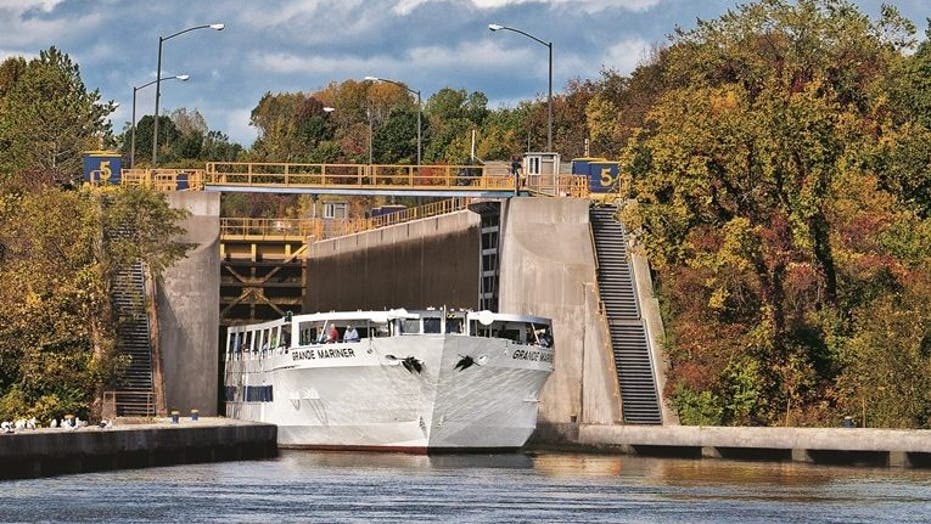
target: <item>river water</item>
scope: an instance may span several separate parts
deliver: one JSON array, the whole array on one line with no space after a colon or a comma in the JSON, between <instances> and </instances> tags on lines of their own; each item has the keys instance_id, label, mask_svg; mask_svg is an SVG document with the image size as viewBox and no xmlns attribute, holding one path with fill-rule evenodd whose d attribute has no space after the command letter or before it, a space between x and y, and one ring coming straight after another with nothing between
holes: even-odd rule
<instances>
[{"instance_id":1,"label":"river water","mask_svg":"<svg viewBox=\"0 0 931 524\"><path fill-rule=\"evenodd\" d=\"M275 460L190 465L0 482L0 521L114 521L389 522L412 521L472 522L931 522L931 471L824 467L801 464L752 463L717 460L686 460L557 453L425 457L394 454L285 451Z\"/></svg>"}]
</instances>

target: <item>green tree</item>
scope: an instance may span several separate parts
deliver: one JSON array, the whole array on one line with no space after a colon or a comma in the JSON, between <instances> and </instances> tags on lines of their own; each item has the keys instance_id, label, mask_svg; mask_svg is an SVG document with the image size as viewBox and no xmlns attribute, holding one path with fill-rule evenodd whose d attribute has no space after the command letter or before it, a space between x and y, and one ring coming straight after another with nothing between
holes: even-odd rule
<instances>
[{"instance_id":1,"label":"green tree","mask_svg":"<svg viewBox=\"0 0 931 524\"><path fill-rule=\"evenodd\" d=\"M26 62L16 57L7 59L0 67L0 150L5 151L0 160L0 173L9 174L28 169L40 169L47 172L57 173L56 177L62 180L72 180L80 176L83 150L98 149L111 138L110 126L106 118L116 108L113 102L101 102L99 90L88 91L81 79L78 65L65 53L52 47L39 53L38 57Z\"/></svg>"},{"instance_id":2,"label":"green tree","mask_svg":"<svg viewBox=\"0 0 931 524\"><path fill-rule=\"evenodd\" d=\"M740 7L716 20L699 22L695 30L677 32L670 47L661 53L662 90L626 149L624 187L637 204L626 207L624 215L661 271L680 275L673 285L688 285L700 304L680 289L675 296L684 315L671 319L681 349L673 351L673 368L683 372L696 353L715 352L729 357L714 360L709 380L699 381L682 373L672 386L693 396L707 388L721 397L726 422L775 422L783 417L775 406L785 406L785 420L795 420L792 411L825 395L839 364L830 354L836 326L844 333L858 294L849 292L872 282L880 296L892 288L875 278L896 265L883 262L881 272L856 270L849 265L875 249L876 228L857 245L847 235L865 219L883 216L878 210L840 194L848 188L857 188L868 199L887 201L868 168L884 119L886 75L903 59L902 49L909 44L909 26L890 8L875 23L845 0L764 0ZM588 107L605 119L612 110L607 97ZM754 362L755 375L735 374L735 362L745 371L749 362ZM901 220L899 205L893 200L890 220Z\"/></svg>"},{"instance_id":3,"label":"green tree","mask_svg":"<svg viewBox=\"0 0 931 524\"><path fill-rule=\"evenodd\" d=\"M0 265L0 415L4 419L35 416L45 420L71 412L87 416L102 388L114 382L128 361L116 352L116 321L111 310L109 287L117 268L140 259L157 275L184 254L186 247L173 240L180 231L177 223L185 212L170 209L163 195L137 187L67 191L50 186L27 187L15 179L0 187L0 216L5 226L0 233L0 244L4 247ZM130 234L110 238L104 233L119 228Z\"/></svg>"},{"instance_id":4,"label":"green tree","mask_svg":"<svg viewBox=\"0 0 931 524\"><path fill-rule=\"evenodd\" d=\"M145 115L136 122L135 137L135 167L141 167L150 165L153 144L152 140L154 128L154 117L150 115ZM169 162L176 160L175 149L181 135L174 123L169 116L163 115L159 119L159 158L164 161ZM129 159L132 145L131 135L132 133L131 124L127 123L122 134L121 153L124 158Z\"/></svg>"}]
</instances>

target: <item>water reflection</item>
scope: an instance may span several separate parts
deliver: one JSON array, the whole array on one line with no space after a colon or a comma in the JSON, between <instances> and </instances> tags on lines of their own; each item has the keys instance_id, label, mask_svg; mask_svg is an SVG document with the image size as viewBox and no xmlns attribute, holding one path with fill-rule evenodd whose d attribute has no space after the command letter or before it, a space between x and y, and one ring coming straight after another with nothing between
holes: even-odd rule
<instances>
[{"instance_id":1,"label":"water reflection","mask_svg":"<svg viewBox=\"0 0 931 524\"><path fill-rule=\"evenodd\" d=\"M731 522L735 521L926 522L931 514L931 473L917 470L859 469L787 463L753 463L712 460L652 459L642 457L561 453L421 456L394 454L286 451L276 460L167 467L0 483L0 519L13 521L58 520L99 521L291 521L332 522L346 521L585 522Z\"/></svg>"}]
</instances>

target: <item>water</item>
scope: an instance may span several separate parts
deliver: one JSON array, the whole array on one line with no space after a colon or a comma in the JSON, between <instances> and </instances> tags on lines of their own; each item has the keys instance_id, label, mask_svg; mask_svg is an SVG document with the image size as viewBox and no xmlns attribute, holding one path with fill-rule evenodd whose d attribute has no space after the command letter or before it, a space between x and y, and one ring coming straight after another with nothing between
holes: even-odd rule
<instances>
[{"instance_id":1,"label":"water","mask_svg":"<svg viewBox=\"0 0 931 524\"><path fill-rule=\"evenodd\" d=\"M274 460L193 465L0 482L0 521L115 521L388 522L405 521L488 522L931 522L931 471L818 467L809 465L661 459L633 457L546 453L537 455L469 455L432 457L366 453L324 453L291 451Z\"/></svg>"}]
</instances>

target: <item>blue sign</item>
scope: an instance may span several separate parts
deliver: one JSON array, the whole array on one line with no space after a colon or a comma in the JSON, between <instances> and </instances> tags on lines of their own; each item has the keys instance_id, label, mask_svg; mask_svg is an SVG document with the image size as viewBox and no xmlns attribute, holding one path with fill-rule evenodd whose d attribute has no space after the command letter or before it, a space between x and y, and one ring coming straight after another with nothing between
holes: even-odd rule
<instances>
[{"instance_id":1,"label":"blue sign","mask_svg":"<svg viewBox=\"0 0 931 524\"><path fill-rule=\"evenodd\" d=\"M576 175L583 175L587 177L589 181L589 190L593 193L603 193L616 191L619 177L619 163L615 161L609 161L603 158L578 158L572 160L572 173Z\"/></svg>"},{"instance_id":2,"label":"blue sign","mask_svg":"<svg viewBox=\"0 0 931 524\"><path fill-rule=\"evenodd\" d=\"M84 180L91 183L120 185L121 179L121 157L118 152L108 151L93 151L86 152L83 160L84 172Z\"/></svg>"}]
</instances>

